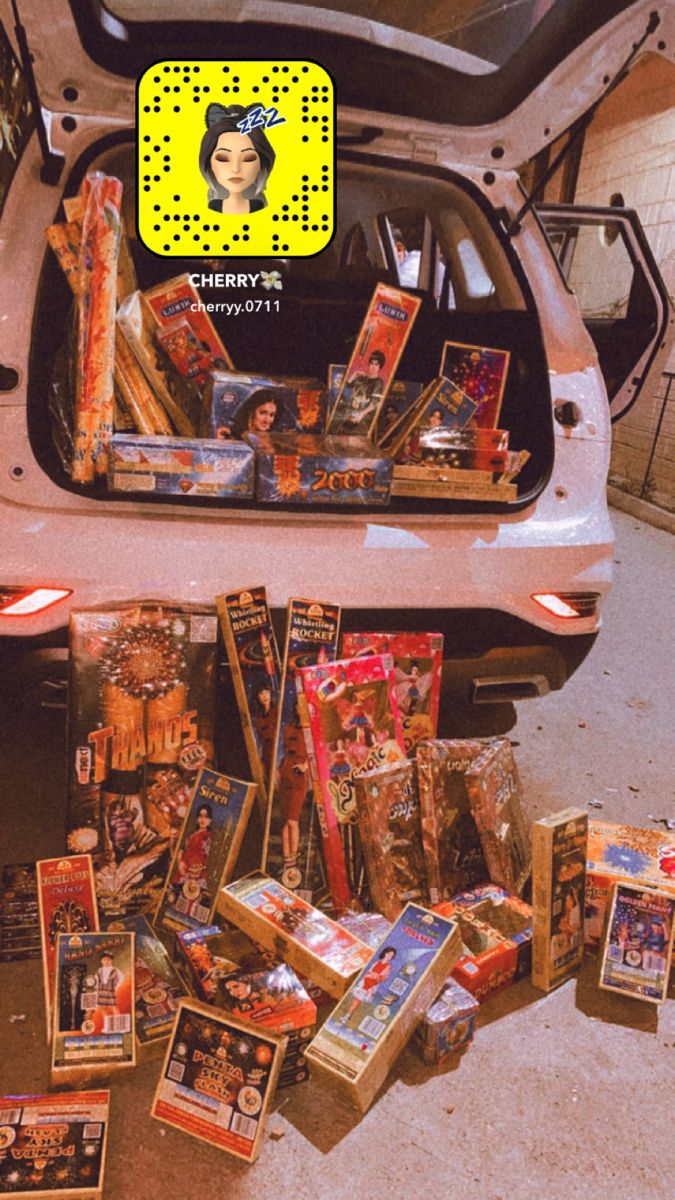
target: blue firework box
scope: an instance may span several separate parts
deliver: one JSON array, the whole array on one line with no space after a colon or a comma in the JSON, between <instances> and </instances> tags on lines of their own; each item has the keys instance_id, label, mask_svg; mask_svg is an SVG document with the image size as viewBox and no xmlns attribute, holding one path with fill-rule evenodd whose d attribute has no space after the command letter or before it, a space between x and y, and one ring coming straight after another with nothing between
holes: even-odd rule
<instances>
[{"instance_id":1,"label":"blue firework box","mask_svg":"<svg viewBox=\"0 0 675 1200\"><path fill-rule=\"evenodd\" d=\"M321 381L313 378L260 376L224 371L212 371L205 389L205 407L200 432L203 437L240 440L245 433L277 432L323 433L326 426L328 402L327 388Z\"/></svg>"},{"instance_id":2,"label":"blue firework box","mask_svg":"<svg viewBox=\"0 0 675 1200\"><path fill-rule=\"evenodd\" d=\"M450 977L423 1019L414 1036L415 1047L423 1061L431 1065L444 1061L448 1055L469 1045L473 1039L476 1021L480 1006L476 998L455 980Z\"/></svg>"},{"instance_id":3,"label":"blue firework box","mask_svg":"<svg viewBox=\"0 0 675 1200\"><path fill-rule=\"evenodd\" d=\"M252 450L245 442L210 439L192 439L131 434L114 434L109 446L108 489L114 492L238 499L251 499L254 493L255 464Z\"/></svg>"},{"instance_id":4,"label":"blue firework box","mask_svg":"<svg viewBox=\"0 0 675 1200\"><path fill-rule=\"evenodd\" d=\"M248 433L245 438L256 453L256 500L270 503L317 505L387 505L390 499L393 461L366 438L335 435L262 434L258 435Z\"/></svg>"}]
</instances>

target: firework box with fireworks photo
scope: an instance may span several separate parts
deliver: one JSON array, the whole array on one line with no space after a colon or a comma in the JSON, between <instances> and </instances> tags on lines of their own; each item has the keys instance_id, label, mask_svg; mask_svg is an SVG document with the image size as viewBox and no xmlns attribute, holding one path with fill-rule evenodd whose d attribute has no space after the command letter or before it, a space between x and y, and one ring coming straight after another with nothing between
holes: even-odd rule
<instances>
[{"instance_id":1,"label":"firework box with fireworks photo","mask_svg":"<svg viewBox=\"0 0 675 1200\"><path fill-rule=\"evenodd\" d=\"M74 855L59 859L41 860L36 864L38 901L39 907L47 1034L51 1038L52 1022L52 1006L55 986L57 939L59 934L81 934L99 929L99 919L92 859L90 855Z\"/></svg>"},{"instance_id":2,"label":"firework box with fireworks photo","mask_svg":"<svg viewBox=\"0 0 675 1200\"><path fill-rule=\"evenodd\" d=\"M532 984L544 991L551 991L581 967L584 950L583 928L585 904L585 876L587 852L588 813L579 808L568 808L532 823L532 892L533 916Z\"/></svg>"},{"instance_id":3,"label":"firework box with fireworks photo","mask_svg":"<svg viewBox=\"0 0 675 1200\"><path fill-rule=\"evenodd\" d=\"M20 864L5 864L0 874L0 963L41 957L41 944L36 871L35 863Z\"/></svg>"},{"instance_id":4,"label":"firework box with fireworks photo","mask_svg":"<svg viewBox=\"0 0 675 1200\"><path fill-rule=\"evenodd\" d=\"M394 661L395 690L404 740L408 754L420 741L436 737L438 721L443 655L443 635L439 633L413 632L385 633L347 632L341 638L341 653L344 658L387 653L392 654Z\"/></svg>"},{"instance_id":5,"label":"firework box with fireworks photo","mask_svg":"<svg viewBox=\"0 0 675 1200\"><path fill-rule=\"evenodd\" d=\"M510 351L445 341L441 358L440 374L464 392L477 407L471 423L477 427L492 429L497 427L503 399L510 359Z\"/></svg>"},{"instance_id":6,"label":"firework box with fireworks photo","mask_svg":"<svg viewBox=\"0 0 675 1200\"><path fill-rule=\"evenodd\" d=\"M58 934L54 1003L51 1072L51 1086L84 1086L91 1080L107 1076L111 1072L136 1065L135 1014L135 953L133 932L108 932Z\"/></svg>"},{"instance_id":7,"label":"firework box with fireworks photo","mask_svg":"<svg viewBox=\"0 0 675 1200\"><path fill-rule=\"evenodd\" d=\"M197 1138L248 1162L254 1161L259 1154L267 1112L275 1090L287 1042L285 1037L225 1014L195 1000L183 1000L180 1006L173 1035L170 1041L151 1109L152 1116Z\"/></svg>"},{"instance_id":8,"label":"firework box with fireworks photo","mask_svg":"<svg viewBox=\"0 0 675 1200\"><path fill-rule=\"evenodd\" d=\"M156 495L170 495L243 499L252 498L254 491L255 462L253 450L243 442L149 436L135 433L115 433L110 440L107 478L110 491L152 493Z\"/></svg>"},{"instance_id":9,"label":"firework box with fireworks photo","mask_svg":"<svg viewBox=\"0 0 675 1200\"><path fill-rule=\"evenodd\" d=\"M588 826L588 854L586 868L586 901L584 935L586 948L597 950L603 942L606 910L610 900L613 883L619 882L632 883L675 895L675 835L654 829L646 829L591 819Z\"/></svg>"},{"instance_id":10,"label":"firework box with fireworks photo","mask_svg":"<svg viewBox=\"0 0 675 1200\"><path fill-rule=\"evenodd\" d=\"M631 884L617 882L613 886L600 967L599 984L601 989L657 1004L666 1001L675 930L675 896L666 892Z\"/></svg>"},{"instance_id":11,"label":"firework box with fireworks photo","mask_svg":"<svg viewBox=\"0 0 675 1200\"><path fill-rule=\"evenodd\" d=\"M135 936L135 1026L137 1063L164 1054L167 1040L172 1030L179 1000L188 994L186 987L163 944L144 915L137 914L132 916L112 920L106 924L106 932L132 932Z\"/></svg>"},{"instance_id":12,"label":"firework box with fireworks photo","mask_svg":"<svg viewBox=\"0 0 675 1200\"><path fill-rule=\"evenodd\" d=\"M450 897L458 891L470 888L490 878L480 838L472 812L465 776L473 761L483 753L487 743L474 739L436 739L421 743L417 749L416 761L422 820L422 832L430 903L434 905Z\"/></svg>"},{"instance_id":13,"label":"firework box with fireworks photo","mask_svg":"<svg viewBox=\"0 0 675 1200\"><path fill-rule=\"evenodd\" d=\"M57 1196L69 1200L100 1200L103 1193L110 1093L106 1090L43 1095L0 1096L0 1195L13 1197L17 1200L47 1200Z\"/></svg>"},{"instance_id":14,"label":"firework box with fireworks photo","mask_svg":"<svg viewBox=\"0 0 675 1200\"><path fill-rule=\"evenodd\" d=\"M506 738L496 738L472 763L464 774L474 819L481 839L490 879L513 894L520 895L531 873L531 850L530 839L523 812L523 789L510 741Z\"/></svg>"},{"instance_id":15,"label":"firework box with fireworks photo","mask_svg":"<svg viewBox=\"0 0 675 1200\"><path fill-rule=\"evenodd\" d=\"M290 432L309 434L322 434L325 428L327 416L327 390L320 380L306 378L286 378L256 377L214 370L210 376L205 393L205 411L201 431L202 437L240 440L249 433Z\"/></svg>"},{"instance_id":16,"label":"firework box with fireworks photo","mask_svg":"<svg viewBox=\"0 0 675 1200\"><path fill-rule=\"evenodd\" d=\"M190 804L176 847L155 919L156 927L174 931L210 925L215 911L218 891L232 876L249 818L257 785L232 778L207 768L202 768L197 777Z\"/></svg>"},{"instance_id":17,"label":"firework box with fireworks photo","mask_svg":"<svg viewBox=\"0 0 675 1200\"><path fill-rule=\"evenodd\" d=\"M426 876L422 840L420 808L413 763L407 760L378 768L356 777L355 784L359 837L365 862L368 894L374 908L390 921L394 921L408 902L413 901L423 904L427 902Z\"/></svg>"},{"instance_id":18,"label":"firework box with fireworks photo","mask_svg":"<svg viewBox=\"0 0 675 1200\"><path fill-rule=\"evenodd\" d=\"M281 433L246 433L245 438L256 454L256 499L268 503L341 506L370 505L383 506L389 503L392 479L392 460L364 437Z\"/></svg>"},{"instance_id":19,"label":"firework box with fireworks photo","mask_svg":"<svg viewBox=\"0 0 675 1200\"><path fill-rule=\"evenodd\" d=\"M97 895L102 918L156 911L176 839L184 821L198 769L213 765L217 620L214 607L155 601L76 611L71 614L68 749L67 842L70 853L90 852L94 859Z\"/></svg>"},{"instance_id":20,"label":"firework box with fireworks photo","mask_svg":"<svg viewBox=\"0 0 675 1200\"><path fill-rule=\"evenodd\" d=\"M436 906L434 911L458 921L462 939L462 949L452 973L456 980L480 1001L490 993L508 986L530 974L532 957L532 909L527 903L494 884L484 884L471 890L460 893Z\"/></svg>"},{"instance_id":21,"label":"firework box with fireworks photo","mask_svg":"<svg viewBox=\"0 0 675 1200\"><path fill-rule=\"evenodd\" d=\"M369 961L329 1017L306 1052L310 1067L343 1098L362 1112L367 1110L401 1050L434 999L461 952L461 938L458 923L412 903L407 905L379 947L369 953Z\"/></svg>"},{"instance_id":22,"label":"firework box with fireworks photo","mask_svg":"<svg viewBox=\"0 0 675 1200\"><path fill-rule=\"evenodd\" d=\"M414 1035L414 1047L423 1061L429 1065L435 1065L445 1060L448 1055L469 1045L472 1041L480 1005L476 998L451 977L446 981L440 994L428 1010Z\"/></svg>"}]
</instances>

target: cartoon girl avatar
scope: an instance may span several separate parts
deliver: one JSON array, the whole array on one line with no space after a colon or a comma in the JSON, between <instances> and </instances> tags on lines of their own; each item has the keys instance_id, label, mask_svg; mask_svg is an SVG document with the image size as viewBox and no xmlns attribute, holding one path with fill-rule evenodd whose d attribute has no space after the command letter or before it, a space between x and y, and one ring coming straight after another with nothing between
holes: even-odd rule
<instances>
[{"instance_id":1,"label":"cartoon girl avatar","mask_svg":"<svg viewBox=\"0 0 675 1200\"><path fill-rule=\"evenodd\" d=\"M267 204L264 190L275 161L275 153L263 129L256 126L246 133L241 132L239 125L245 122L251 110L260 106L222 105L212 102L206 109L206 132L202 139L199 158L200 171L209 186L207 206L214 211L237 216L246 216L262 210Z\"/></svg>"}]
</instances>

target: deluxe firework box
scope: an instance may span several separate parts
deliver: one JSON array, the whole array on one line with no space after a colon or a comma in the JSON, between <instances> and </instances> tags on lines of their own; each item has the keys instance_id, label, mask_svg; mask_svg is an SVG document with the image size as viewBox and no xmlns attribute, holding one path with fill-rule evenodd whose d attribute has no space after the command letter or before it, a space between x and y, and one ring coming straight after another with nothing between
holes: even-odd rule
<instances>
[{"instance_id":1,"label":"deluxe firework box","mask_svg":"<svg viewBox=\"0 0 675 1200\"><path fill-rule=\"evenodd\" d=\"M135 1008L135 954L133 933L108 931L58 935L54 1002L51 1071L51 1086L62 1084L77 1086L117 1070L136 1066Z\"/></svg>"},{"instance_id":2,"label":"deluxe firework box","mask_svg":"<svg viewBox=\"0 0 675 1200\"><path fill-rule=\"evenodd\" d=\"M253 940L277 955L302 976L307 977L337 999L341 997L356 974L370 958L370 947L291 891L261 872L255 872L221 890L218 902L219 913L243 930Z\"/></svg>"},{"instance_id":3,"label":"deluxe firework box","mask_svg":"<svg viewBox=\"0 0 675 1200\"><path fill-rule=\"evenodd\" d=\"M57 939L60 933L82 934L99 929L99 920L92 857L86 853L67 857L40 861L36 864L40 930L47 1031L49 1037L52 1026L52 1009L55 986Z\"/></svg>"},{"instance_id":4,"label":"deluxe firework box","mask_svg":"<svg viewBox=\"0 0 675 1200\"><path fill-rule=\"evenodd\" d=\"M600 988L657 1004L666 1000L675 929L675 895L634 884L617 882L613 884L601 960L599 983Z\"/></svg>"},{"instance_id":5,"label":"deluxe firework box","mask_svg":"<svg viewBox=\"0 0 675 1200\"><path fill-rule=\"evenodd\" d=\"M409 754L422 739L435 738L437 730L443 658L443 635L439 633L355 633L343 633L341 644L342 656L346 658L373 654L390 653L394 660L395 692L399 709L405 746Z\"/></svg>"},{"instance_id":6,"label":"deluxe firework box","mask_svg":"<svg viewBox=\"0 0 675 1200\"><path fill-rule=\"evenodd\" d=\"M308 1048L306 1056L311 1067L335 1089L337 1093L362 1112L367 1110L405 1043L423 1016L455 963L462 946L458 924L411 902L397 919L380 948L376 950Z\"/></svg>"},{"instance_id":7,"label":"deluxe firework box","mask_svg":"<svg viewBox=\"0 0 675 1200\"><path fill-rule=\"evenodd\" d=\"M203 767L197 776L191 800L176 847L155 919L156 926L170 930L191 929L211 924L215 910L218 891L232 876L249 819L255 793L255 785L235 779Z\"/></svg>"},{"instance_id":8,"label":"deluxe firework box","mask_svg":"<svg viewBox=\"0 0 675 1200\"><path fill-rule=\"evenodd\" d=\"M499 419L510 360L510 350L496 349L445 341L442 352L440 374L448 379L465 393L476 405L473 425L484 428L496 428Z\"/></svg>"},{"instance_id":9,"label":"deluxe firework box","mask_svg":"<svg viewBox=\"0 0 675 1200\"><path fill-rule=\"evenodd\" d=\"M0 1195L13 1197L17 1200L49 1200L54 1197L100 1200L103 1194L110 1094L107 1090L44 1095L0 1096Z\"/></svg>"},{"instance_id":10,"label":"deluxe firework box","mask_svg":"<svg viewBox=\"0 0 675 1200\"><path fill-rule=\"evenodd\" d=\"M217 596L216 600L222 633L227 653L252 774L258 789L257 797L261 815L265 818L273 766L274 744L280 697L280 680L281 670L276 639L268 606L265 588L261 586Z\"/></svg>"},{"instance_id":11,"label":"deluxe firework box","mask_svg":"<svg viewBox=\"0 0 675 1200\"><path fill-rule=\"evenodd\" d=\"M498 738L469 766L465 776L472 811L481 840L491 880L515 894L521 894L531 872L531 848L522 808L523 797L522 786L510 742L505 738Z\"/></svg>"},{"instance_id":12,"label":"deluxe firework box","mask_svg":"<svg viewBox=\"0 0 675 1200\"><path fill-rule=\"evenodd\" d=\"M472 812L465 776L472 763L484 752L486 745L484 741L464 739L436 740L419 743L416 759L428 893L432 906L448 898L460 890L469 889L487 880L489 875L481 841Z\"/></svg>"},{"instance_id":13,"label":"deluxe firework box","mask_svg":"<svg viewBox=\"0 0 675 1200\"><path fill-rule=\"evenodd\" d=\"M0 874L0 963L41 957L41 942L36 870L35 863L4 865Z\"/></svg>"},{"instance_id":14,"label":"deluxe firework box","mask_svg":"<svg viewBox=\"0 0 675 1200\"><path fill-rule=\"evenodd\" d=\"M255 463L253 450L243 442L149 436L137 434L118 433L113 435L110 445L108 471L108 489L117 492L216 498L245 499L254 497Z\"/></svg>"},{"instance_id":15,"label":"deluxe firework box","mask_svg":"<svg viewBox=\"0 0 675 1200\"><path fill-rule=\"evenodd\" d=\"M173 1026L180 999L189 994L165 947L144 915L137 915L111 921L107 926L106 932L129 932L135 934L135 1019L136 1057L139 1062L162 1055Z\"/></svg>"},{"instance_id":16,"label":"deluxe firework box","mask_svg":"<svg viewBox=\"0 0 675 1200\"><path fill-rule=\"evenodd\" d=\"M445 983L440 993L425 1015L414 1036L414 1046L422 1060L429 1065L435 1065L445 1060L451 1052L467 1047L473 1040L475 1026L480 1006L475 997L450 976Z\"/></svg>"},{"instance_id":17,"label":"deluxe firework box","mask_svg":"<svg viewBox=\"0 0 675 1200\"><path fill-rule=\"evenodd\" d=\"M348 505L388 505L390 496L392 475L392 461L364 437L283 433L263 434L246 433L246 441L254 448L256 459L256 497L260 502L281 503Z\"/></svg>"},{"instance_id":18,"label":"deluxe firework box","mask_svg":"<svg viewBox=\"0 0 675 1200\"><path fill-rule=\"evenodd\" d=\"M333 901L338 911L351 906L365 881L365 869L356 829L355 777L380 766L402 760L406 756L395 690L394 665L392 655L370 655L298 669L297 676L300 718L306 730L310 767L320 822L328 884Z\"/></svg>"},{"instance_id":19,"label":"deluxe firework box","mask_svg":"<svg viewBox=\"0 0 675 1200\"><path fill-rule=\"evenodd\" d=\"M396 288L377 283L328 421L327 432L351 436L370 437L374 430L384 401L390 388L421 303L420 299Z\"/></svg>"},{"instance_id":20,"label":"deluxe firework box","mask_svg":"<svg viewBox=\"0 0 675 1200\"><path fill-rule=\"evenodd\" d=\"M387 443L388 452L398 463L407 464L414 455L414 449L417 445L417 431L421 428L444 430L462 430L475 414L477 406L464 392L447 379L439 377L426 388L411 411L407 420L403 421Z\"/></svg>"},{"instance_id":21,"label":"deluxe firework box","mask_svg":"<svg viewBox=\"0 0 675 1200\"><path fill-rule=\"evenodd\" d=\"M159 284L143 293L144 301L158 325L158 339L179 373L201 387L206 383L210 371L214 369L234 369L231 357L220 339L195 287L191 284L189 275L185 274ZM195 361L195 347L200 353L200 357ZM189 339L184 336L185 326L189 332Z\"/></svg>"},{"instance_id":22,"label":"deluxe firework box","mask_svg":"<svg viewBox=\"0 0 675 1200\"><path fill-rule=\"evenodd\" d=\"M268 1108L274 1094L287 1042L285 1037L224 1014L194 1000L183 1000L180 1005L174 1033L170 1041L151 1111L153 1117L248 1162L253 1162L259 1153Z\"/></svg>"},{"instance_id":23,"label":"deluxe firework box","mask_svg":"<svg viewBox=\"0 0 675 1200\"><path fill-rule=\"evenodd\" d=\"M142 292L135 291L124 299L117 312L117 323L149 384L172 423L177 434L189 438L197 435L202 417L203 401L194 383L186 379L177 372L157 340L158 322Z\"/></svg>"},{"instance_id":24,"label":"deluxe firework box","mask_svg":"<svg viewBox=\"0 0 675 1200\"><path fill-rule=\"evenodd\" d=\"M273 754L274 774L267 811L267 819L261 869L292 889L300 889L303 898L312 901L323 891L319 849L320 836L310 781L309 763L305 738L298 713L295 674L296 668L336 659L341 607L322 601L291 599L288 603L285 646L281 673L280 696Z\"/></svg>"},{"instance_id":25,"label":"deluxe firework box","mask_svg":"<svg viewBox=\"0 0 675 1200\"><path fill-rule=\"evenodd\" d=\"M434 911L456 919L459 925L462 942L462 951L452 971L453 977L476 998L482 1000L490 993L512 984L530 973L532 957L532 908L523 901L492 883L459 894L435 907Z\"/></svg>"},{"instance_id":26,"label":"deluxe firework box","mask_svg":"<svg viewBox=\"0 0 675 1200\"><path fill-rule=\"evenodd\" d=\"M427 897L420 808L412 761L403 761L357 776L355 782L359 837L365 863L369 896L374 908L390 921L395 921L409 900L425 904Z\"/></svg>"},{"instance_id":27,"label":"deluxe firework box","mask_svg":"<svg viewBox=\"0 0 675 1200\"><path fill-rule=\"evenodd\" d=\"M258 433L271 431L322 434L325 428L327 399L325 386L319 380L308 378L253 376L234 372L212 371L205 392L205 405L201 430L202 436L240 439L247 433Z\"/></svg>"},{"instance_id":28,"label":"deluxe firework box","mask_svg":"<svg viewBox=\"0 0 675 1200\"><path fill-rule=\"evenodd\" d=\"M675 895L675 836L655 829L645 829L590 819L588 826L588 851L586 875L585 946L590 949L598 949L603 940L606 912L614 882L631 883Z\"/></svg>"},{"instance_id":29,"label":"deluxe firework box","mask_svg":"<svg viewBox=\"0 0 675 1200\"><path fill-rule=\"evenodd\" d=\"M170 854L187 809L198 768L213 763L217 619L213 607L156 601L146 601L71 613L68 749L67 845L72 852L92 852L99 906L105 918L156 911L169 864Z\"/></svg>"},{"instance_id":30,"label":"deluxe firework box","mask_svg":"<svg viewBox=\"0 0 675 1200\"><path fill-rule=\"evenodd\" d=\"M548 992L570 977L581 966L583 958L583 921L585 905L585 878L588 824L588 814L580 808L570 808L534 822L532 826L532 880L533 914L532 979L533 986Z\"/></svg>"}]
</instances>

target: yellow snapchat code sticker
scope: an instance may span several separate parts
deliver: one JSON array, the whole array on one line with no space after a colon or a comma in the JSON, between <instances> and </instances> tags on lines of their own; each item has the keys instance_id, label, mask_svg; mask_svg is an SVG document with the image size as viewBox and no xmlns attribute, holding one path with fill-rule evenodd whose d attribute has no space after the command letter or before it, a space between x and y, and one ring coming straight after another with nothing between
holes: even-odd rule
<instances>
[{"instance_id":1,"label":"yellow snapchat code sticker","mask_svg":"<svg viewBox=\"0 0 675 1200\"><path fill-rule=\"evenodd\" d=\"M149 66L139 78L137 90L137 181L139 237L150 251L164 257L311 257L326 248L334 234L335 104L333 81L325 69L315 62L286 60L164 60Z\"/></svg>"}]
</instances>

